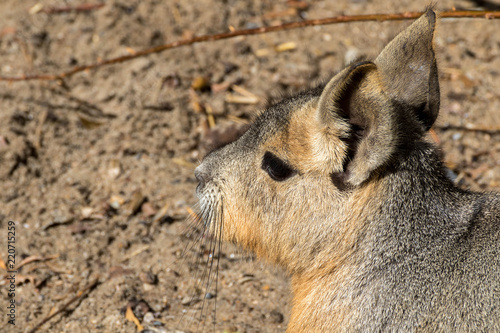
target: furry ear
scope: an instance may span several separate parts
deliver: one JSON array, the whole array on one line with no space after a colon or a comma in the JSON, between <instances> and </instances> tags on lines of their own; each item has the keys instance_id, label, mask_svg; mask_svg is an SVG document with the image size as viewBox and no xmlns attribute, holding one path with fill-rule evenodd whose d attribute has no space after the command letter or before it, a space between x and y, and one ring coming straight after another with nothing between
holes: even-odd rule
<instances>
[{"instance_id":1,"label":"furry ear","mask_svg":"<svg viewBox=\"0 0 500 333\"><path fill-rule=\"evenodd\" d=\"M356 186L366 181L373 171L387 162L395 150L397 145L396 120L392 115L393 109L390 101L385 94L376 65L370 62L362 62L349 67L335 76L327 85L323 91L318 103L317 112L318 119L322 127L323 139L328 141L328 133L337 133L342 141L346 143L347 148L342 175L342 181Z\"/></svg>"},{"instance_id":2,"label":"furry ear","mask_svg":"<svg viewBox=\"0 0 500 333\"><path fill-rule=\"evenodd\" d=\"M433 39L436 22L436 14L429 8L427 12L401 33L386 46L374 62L378 67L389 96L399 103L412 109L424 130L429 130L439 114L440 94L437 67L433 46Z\"/></svg>"},{"instance_id":3,"label":"furry ear","mask_svg":"<svg viewBox=\"0 0 500 333\"><path fill-rule=\"evenodd\" d=\"M419 135L430 128L437 118L439 106L439 87L436 62L432 45L435 22L435 14L431 9L388 44L374 62L363 62L350 66L338 74L327 84L320 97L317 109L317 119L320 125L323 141L322 147L326 152L334 150L328 144L330 135L335 135L345 142L347 149L342 171L334 170L335 179L339 179L345 184L356 186L366 181L375 170L388 163L401 140L411 138L410 132Z\"/></svg>"}]
</instances>

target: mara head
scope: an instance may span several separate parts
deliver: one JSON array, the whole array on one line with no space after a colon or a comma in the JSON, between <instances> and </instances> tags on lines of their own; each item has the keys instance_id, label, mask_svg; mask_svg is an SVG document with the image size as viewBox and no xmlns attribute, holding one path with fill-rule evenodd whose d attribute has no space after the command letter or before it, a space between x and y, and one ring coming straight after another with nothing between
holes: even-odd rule
<instances>
[{"instance_id":1,"label":"mara head","mask_svg":"<svg viewBox=\"0 0 500 333\"><path fill-rule=\"evenodd\" d=\"M428 10L424 15L390 42L373 62L361 62L350 65L332 78L327 84L286 99L268 108L240 139L208 154L195 172L199 183L197 190L204 223L215 236L240 245L260 257L279 264L294 273L344 261L363 228L363 217L376 207L377 197L372 194L379 189L385 171L397 162L397 156L411 148L432 125L437 117L439 106L439 86L433 46L433 37L436 19L434 11Z\"/></svg>"}]
</instances>

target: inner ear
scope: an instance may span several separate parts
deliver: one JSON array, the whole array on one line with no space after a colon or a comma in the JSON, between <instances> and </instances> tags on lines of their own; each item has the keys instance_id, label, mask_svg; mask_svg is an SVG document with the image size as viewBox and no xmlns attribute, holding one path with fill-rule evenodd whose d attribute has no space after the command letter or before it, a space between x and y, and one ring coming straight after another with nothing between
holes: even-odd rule
<instances>
[{"instance_id":1,"label":"inner ear","mask_svg":"<svg viewBox=\"0 0 500 333\"><path fill-rule=\"evenodd\" d=\"M376 64L369 62L362 62L349 67L332 79L325 88L320 98L317 112L322 125L327 128L343 128L347 125L348 130L336 131L347 148L343 163L342 175L337 174L337 178L355 186L359 185L368 179L373 171L386 163L395 150L396 138L393 110L390 101L384 92L384 88ZM329 140L326 136L325 140Z\"/></svg>"}]
</instances>

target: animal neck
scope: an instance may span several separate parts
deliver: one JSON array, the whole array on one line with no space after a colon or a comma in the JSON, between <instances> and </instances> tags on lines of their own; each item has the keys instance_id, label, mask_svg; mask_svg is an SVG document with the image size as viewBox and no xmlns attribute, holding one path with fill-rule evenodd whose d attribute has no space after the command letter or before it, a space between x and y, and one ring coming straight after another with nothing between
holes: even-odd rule
<instances>
[{"instance_id":1,"label":"animal neck","mask_svg":"<svg viewBox=\"0 0 500 333\"><path fill-rule=\"evenodd\" d=\"M342 254L332 255L333 260L324 262L322 266L292 274L293 307L288 332L317 331L330 331L336 327L356 327L356 323L385 298L391 291L390 283L396 281L400 284L405 284L396 277L403 270L414 265L427 265L424 259L445 248L456 239L462 236L467 228L466 224L470 219L464 215L472 210L460 203L469 193L458 190L446 177L436 154L428 144L423 143L419 148L411 151L393 167L381 172L375 181L364 186L364 189L353 194L346 209L350 211L352 217L349 222L357 225L345 240L344 246L339 249Z\"/></svg>"},{"instance_id":2,"label":"animal neck","mask_svg":"<svg viewBox=\"0 0 500 333\"><path fill-rule=\"evenodd\" d=\"M399 245L398 252L403 250L400 245L405 244L410 247L418 247L422 246L435 247L438 243L450 240L450 236L460 234L470 219L467 215L471 211L472 199L473 194L458 189L445 174L444 168L434 148L425 142L417 142L414 148L410 150L390 167L385 172L383 176L382 194L379 200L383 201L378 212L369 220L371 240L377 248L383 241L386 248L392 243Z\"/></svg>"},{"instance_id":3,"label":"animal neck","mask_svg":"<svg viewBox=\"0 0 500 333\"><path fill-rule=\"evenodd\" d=\"M354 289L349 286L351 284L350 277L355 267L343 266L327 275L316 275L307 273L293 275L291 281L291 286L293 294L292 310L287 330L287 332L330 332L341 327L349 327L349 324L356 315L354 305L350 300L352 297L351 293Z\"/></svg>"}]
</instances>

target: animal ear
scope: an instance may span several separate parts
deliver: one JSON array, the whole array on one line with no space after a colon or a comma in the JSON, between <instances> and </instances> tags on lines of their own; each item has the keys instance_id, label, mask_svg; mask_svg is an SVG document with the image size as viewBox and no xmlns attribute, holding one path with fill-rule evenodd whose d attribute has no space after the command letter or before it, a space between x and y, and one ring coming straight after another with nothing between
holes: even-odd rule
<instances>
[{"instance_id":1,"label":"animal ear","mask_svg":"<svg viewBox=\"0 0 500 333\"><path fill-rule=\"evenodd\" d=\"M317 118L319 122L323 139L323 150L332 151L332 147L328 147L329 136L335 135L342 140L347 148L343 163L343 170L337 174L342 182L356 186L367 180L373 171L388 162L397 145L396 120L393 114L393 108L385 93L376 64L369 62L362 62L349 67L338 74L327 84L320 97L317 109Z\"/></svg>"},{"instance_id":2,"label":"animal ear","mask_svg":"<svg viewBox=\"0 0 500 333\"><path fill-rule=\"evenodd\" d=\"M431 9L388 44L374 62L363 62L348 67L334 77L325 87L318 102L317 115L323 139L320 148L328 153L335 150L329 146L329 136L335 135L345 142L346 151L341 172L334 170L334 179L341 180L343 184L359 185L368 179L373 172L389 162L401 140L409 137L409 133L415 132L419 135L430 128L437 118L439 106L439 87L436 62L432 44L435 22L435 13Z\"/></svg>"},{"instance_id":3,"label":"animal ear","mask_svg":"<svg viewBox=\"0 0 500 333\"><path fill-rule=\"evenodd\" d=\"M433 39L436 22L436 14L429 8L427 12L401 33L386 46L374 62L380 71L383 82L386 87L389 97L408 109L412 110L425 131L430 129L438 115L440 100L440 94L437 67L433 45Z\"/></svg>"}]
</instances>

